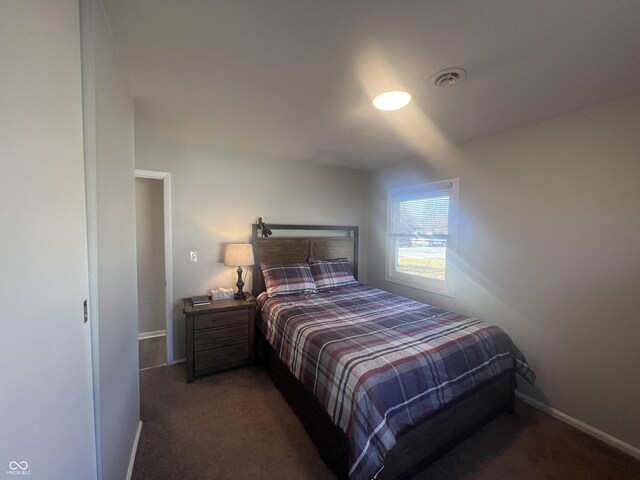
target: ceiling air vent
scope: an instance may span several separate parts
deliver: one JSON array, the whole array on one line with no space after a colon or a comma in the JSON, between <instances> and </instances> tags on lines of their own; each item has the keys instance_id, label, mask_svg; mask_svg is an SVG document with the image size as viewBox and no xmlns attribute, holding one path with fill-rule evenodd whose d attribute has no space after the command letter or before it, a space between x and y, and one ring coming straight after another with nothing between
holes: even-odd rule
<instances>
[{"instance_id":1,"label":"ceiling air vent","mask_svg":"<svg viewBox=\"0 0 640 480\"><path fill-rule=\"evenodd\" d=\"M465 80L466 76L466 71L460 68L448 68L437 73L432 76L429 81L430 85L437 88L443 87L447 87L457 85L461 83Z\"/></svg>"}]
</instances>

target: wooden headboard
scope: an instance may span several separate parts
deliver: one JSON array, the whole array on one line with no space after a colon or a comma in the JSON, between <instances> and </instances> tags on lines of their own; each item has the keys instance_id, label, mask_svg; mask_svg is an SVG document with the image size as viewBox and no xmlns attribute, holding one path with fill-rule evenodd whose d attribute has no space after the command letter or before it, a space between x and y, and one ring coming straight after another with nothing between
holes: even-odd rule
<instances>
[{"instance_id":1,"label":"wooden headboard","mask_svg":"<svg viewBox=\"0 0 640 480\"><path fill-rule=\"evenodd\" d=\"M355 226L315 225L302 225L268 224L273 233L271 237L263 238L256 223L252 227L252 239L255 263L253 270L253 295L256 296L265 290L264 280L260 266L260 262L271 263L282 263L305 262L311 257L322 260L345 257L349 260L355 278L358 279L358 239L359 227ZM346 232L344 236L277 236L277 230L318 232L325 231Z\"/></svg>"}]
</instances>

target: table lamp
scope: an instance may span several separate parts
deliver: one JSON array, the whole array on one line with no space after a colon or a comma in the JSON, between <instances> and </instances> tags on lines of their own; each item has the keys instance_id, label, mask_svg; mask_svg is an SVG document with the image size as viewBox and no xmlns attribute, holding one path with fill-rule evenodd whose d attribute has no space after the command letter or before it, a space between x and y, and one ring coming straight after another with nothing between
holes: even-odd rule
<instances>
[{"instance_id":1,"label":"table lamp","mask_svg":"<svg viewBox=\"0 0 640 480\"><path fill-rule=\"evenodd\" d=\"M242 279L242 266L249 266L254 265L253 248L251 244L227 244L224 259L224 263L226 266L237 267L238 280L236 285L239 290L234 294L234 298L239 299L245 299L245 294L243 291L244 283Z\"/></svg>"}]
</instances>

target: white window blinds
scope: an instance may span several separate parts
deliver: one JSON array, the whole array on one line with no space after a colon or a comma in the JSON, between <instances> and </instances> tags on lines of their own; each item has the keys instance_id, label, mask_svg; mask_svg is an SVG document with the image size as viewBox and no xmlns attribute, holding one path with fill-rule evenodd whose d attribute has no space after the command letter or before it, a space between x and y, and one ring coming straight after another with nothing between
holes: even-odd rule
<instances>
[{"instance_id":1,"label":"white window blinds","mask_svg":"<svg viewBox=\"0 0 640 480\"><path fill-rule=\"evenodd\" d=\"M449 237L449 225L451 198L453 191L453 183L448 183L433 189L423 189L409 193L400 193L392 196L391 219L389 233L393 236L404 236L418 238L439 238L445 240Z\"/></svg>"}]
</instances>

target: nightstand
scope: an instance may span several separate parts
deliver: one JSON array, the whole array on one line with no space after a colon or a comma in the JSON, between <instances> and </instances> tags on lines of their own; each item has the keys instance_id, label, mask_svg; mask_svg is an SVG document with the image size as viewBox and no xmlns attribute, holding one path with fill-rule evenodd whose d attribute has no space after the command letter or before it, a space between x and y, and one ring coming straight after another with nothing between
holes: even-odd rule
<instances>
[{"instance_id":1,"label":"nightstand","mask_svg":"<svg viewBox=\"0 0 640 480\"><path fill-rule=\"evenodd\" d=\"M247 295L247 299L235 300L216 300L207 305L194 307L190 298L184 299L184 312L186 316L187 372L187 383L193 382L195 378L222 370L253 363L254 339L254 320L257 303L254 298Z\"/></svg>"}]
</instances>

